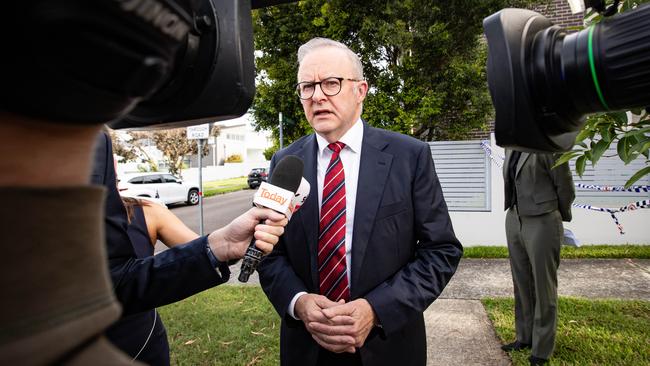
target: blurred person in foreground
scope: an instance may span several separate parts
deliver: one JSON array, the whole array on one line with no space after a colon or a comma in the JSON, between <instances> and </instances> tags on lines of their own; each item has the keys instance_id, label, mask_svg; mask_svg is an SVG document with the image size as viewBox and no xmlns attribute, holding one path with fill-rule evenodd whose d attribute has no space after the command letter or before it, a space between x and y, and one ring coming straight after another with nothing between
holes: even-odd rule
<instances>
[{"instance_id":1,"label":"blurred person in foreground","mask_svg":"<svg viewBox=\"0 0 650 366\"><path fill-rule=\"evenodd\" d=\"M0 23L0 40L6 51L0 59L0 193L3 254L7 259L0 270L0 288L3 300L0 306L0 365L121 365L132 364L132 360L106 341L104 330L120 316L120 306L112 290L105 246L104 217L106 189L90 183L96 140L102 124L124 117L139 103L154 94L169 78L177 51L182 43L156 24L127 10L127 2L100 0L89 2L82 0L50 1L30 0L3 4L4 21ZM283 227L264 225L256 232L260 219L270 219L281 226L284 217L268 210L246 212L227 226L210 235L210 251L205 244L193 258L212 271L212 282L217 283L224 278L210 263L226 262L243 254L254 234L270 245L276 241ZM130 266L127 252L118 252L117 264L121 269ZM166 7L167 15L177 16L178 7ZM139 289L132 287L127 292L137 294Z\"/></svg>"},{"instance_id":2,"label":"blurred person in foreground","mask_svg":"<svg viewBox=\"0 0 650 366\"><path fill-rule=\"evenodd\" d=\"M2 265L0 284L4 299L0 308L0 364L80 364L131 364L133 359L116 350L103 335L106 328L120 317L121 308L112 290L107 264L104 231L104 212L107 208L106 189L89 183L91 161L101 124L73 125L54 123L0 111L0 167L11 173L0 175L0 197L3 203L0 213L3 230L3 251L11 260ZM224 282L228 277L218 270L230 260L242 257L253 236L257 239L256 244L262 251L269 252L283 231L284 216L269 210L251 209L225 227L193 241L202 243L200 251L186 256L188 266L196 265L206 272L199 285L189 284L190 289ZM260 225L259 220L267 220L270 225ZM129 239L123 244L132 248ZM16 156L27 158L27 164ZM194 253L186 248L185 253Z\"/></svg>"},{"instance_id":3,"label":"blurred person in foreground","mask_svg":"<svg viewBox=\"0 0 650 366\"><path fill-rule=\"evenodd\" d=\"M455 236L428 145L411 137L371 127L361 119L362 107L368 88L358 56L342 43L323 38L315 38L300 47L298 54L297 94L301 100L306 117L316 133L303 137L273 156L270 169L286 155L296 155L305 162L305 177L315 190L288 225L285 234L269 256L263 259L258 269L262 287L282 319L281 338L281 364L289 365L426 365L426 338L423 312L440 294L456 270L463 248Z\"/></svg>"},{"instance_id":4,"label":"blurred person in foreground","mask_svg":"<svg viewBox=\"0 0 650 366\"><path fill-rule=\"evenodd\" d=\"M3 294L3 300L0 306L0 364L15 365L67 364L72 365L103 364L127 365L131 359L117 350L102 335L103 331L120 316L120 308L112 292L107 269L103 231L104 188L89 185L93 145L101 124L77 126L50 123L44 120L4 112L0 113L0 198L0 220L3 229L2 250L9 260L0 269L0 288Z\"/></svg>"},{"instance_id":5,"label":"blurred person in foreground","mask_svg":"<svg viewBox=\"0 0 650 366\"><path fill-rule=\"evenodd\" d=\"M572 221L571 205L575 197L574 186L568 163L562 164L554 168L555 158L554 154L541 154L516 151L507 149L503 170L504 178L506 219L505 228L514 288L515 308L515 324L516 340L501 347L506 352L531 348L530 365L542 365L547 363L554 349L557 324L557 270L560 260L560 250L564 233L562 221Z\"/></svg>"}]
</instances>

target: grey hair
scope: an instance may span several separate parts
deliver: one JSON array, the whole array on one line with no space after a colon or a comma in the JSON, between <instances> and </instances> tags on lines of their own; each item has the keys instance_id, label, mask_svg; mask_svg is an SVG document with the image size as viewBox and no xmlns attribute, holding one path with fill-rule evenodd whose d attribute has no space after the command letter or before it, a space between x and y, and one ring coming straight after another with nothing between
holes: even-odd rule
<instances>
[{"instance_id":1,"label":"grey hair","mask_svg":"<svg viewBox=\"0 0 650 366\"><path fill-rule=\"evenodd\" d=\"M363 67L360 59L357 54L352 51L352 50L342 43L328 38L316 37L303 44L298 50L297 56L299 66L303 60L310 52L320 48L324 48L329 47L341 49L345 52L352 64L355 73L354 77L358 79L364 79L363 72Z\"/></svg>"}]
</instances>

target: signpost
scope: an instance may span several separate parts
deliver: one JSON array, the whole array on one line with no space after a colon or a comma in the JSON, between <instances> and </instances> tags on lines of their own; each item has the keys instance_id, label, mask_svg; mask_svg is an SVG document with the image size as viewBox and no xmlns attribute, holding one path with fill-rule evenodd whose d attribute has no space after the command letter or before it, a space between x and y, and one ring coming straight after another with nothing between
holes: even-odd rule
<instances>
[{"instance_id":1,"label":"signpost","mask_svg":"<svg viewBox=\"0 0 650 366\"><path fill-rule=\"evenodd\" d=\"M203 236L204 234L204 229L203 225L204 221L203 216L203 196L202 173L202 158L203 142L209 138L210 128L210 124L203 124L201 125L191 126L187 127L187 139L192 140L197 140L198 150L198 168L199 190L199 208L200 212L199 217L199 227L200 235Z\"/></svg>"}]
</instances>

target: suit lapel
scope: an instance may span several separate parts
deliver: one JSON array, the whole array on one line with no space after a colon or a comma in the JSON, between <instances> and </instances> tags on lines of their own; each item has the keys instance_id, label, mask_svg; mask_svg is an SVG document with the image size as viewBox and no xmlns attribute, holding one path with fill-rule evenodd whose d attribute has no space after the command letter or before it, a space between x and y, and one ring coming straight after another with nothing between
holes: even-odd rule
<instances>
[{"instance_id":1,"label":"suit lapel","mask_svg":"<svg viewBox=\"0 0 650 366\"><path fill-rule=\"evenodd\" d=\"M364 123L364 132L360 160L359 173L356 196L353 238L352 243L351 294L352 298L356 297L355 289L359 280L361 268L375 218L382 196L387 177L391 167L393 155L382 151L388 143L383 139L378 131Z\"/></svg>"},{"instance_id":2,"label":"suit lapel","mask_svg":"<svg viewBox=\"0 0 650 366\"><path fill-rule=\"evenodd\" d=\"M305 204L300 208L302 224L307 241L309 257L310 257L310 270L312 279L312 283L315 289L319 288L318 280L317 251L318 224L319 218L317 174L317 160L318 148L315 135L311 135L307 140L300 151L296 155L302 158L304 165L304 170L303 175L310 185L310 193Z\"/></svg>"},{"instance_id":3,"label":"suit lapel","mask_svg":"<svg viewBox=\"0 0 650 366\"><path fill-rule=\"evenodd\" d=\"M530 156L530 154L526 152L522 152L519 159L517 164L515 178L517 177L521 169L526 161Z\"/></svg>"},{"instance_id":4,"label":"suit lapel","mask_svg":"<svg viewBox=\"0 0 650 366\"><path fill-rule=\"evenodd\" d=\"M502 172L503 172L504 181L509 181L509 177L508 168L510 163L512 152L511 150L507 149L505 151L505 158L504 160Z\"/></svg>"}]
</instances>

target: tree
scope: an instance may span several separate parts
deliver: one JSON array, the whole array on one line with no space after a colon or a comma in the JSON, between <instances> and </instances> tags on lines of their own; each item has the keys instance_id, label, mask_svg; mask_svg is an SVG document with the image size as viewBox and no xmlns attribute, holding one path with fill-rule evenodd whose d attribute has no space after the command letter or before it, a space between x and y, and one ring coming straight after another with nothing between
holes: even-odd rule
<instances>
[{"instance_id":1,"label":"tree","mask_svg":"<svg viewBox=\"0 0 650 366\"><path fill-rule=\"evenodd\" d=\"M147 171L158 171L158 165L145 148L144 142L150 138L149 132L124 132L120 135L115 131L111 129L110 134L114 153L119 156L118 163L123 163L136 160L138 158L142 159L147 165Z\"/></svg>"},{"instance_id":2,"label":"tree","mask_svg":"<svg viewBox=\"0 0 650 366\"><path fill-rule=\"evenodd\" d=\"M186 131L183 127L182 128L174 129L158 131L152 131L152 138L157 148L162 152L170 173L176 175L180 176L184 158L190 154L195 154L198 149L196 141L187 139Z\"/></svg>"},{"instance_id":3,"label":"tree","mask_svg":"<svg viewBox=\"0 0 650 366\"><path fill-rule=\"evenodd\" d=\"M279 144L275 144L263 151L263 154L266 160L271 160L271 159L277 150L279 150Z\"/></svg>"},{"instance_id":4,"label":"tree","mask_svg":"<svg viewBox=\"0 0 650 366\"><path fill-rule=\"evenodd\" d=\"M123 163L136 160L138 157L135 147L123 141L114 130L110 130L109 135L112 143L113 153L119 157L118 162Z\"/></svg>"},{"instance_id":5,"label":"tree","mask_svg":"<svg viewBox=\"0 0 650 366\"><path fill-rule=\"evenodd\" d=\"M138 156L147 162L149 166L149 171L158 171L158 164L151 156L145 148L147 140L153 142L158 150L162 152L169 171L172 174L180 176L184 158L189 155L193 155L198 153L198 143L194 140L188 140L185 127L175 129L147 131L126 131L125 135L129 137L127 143L118 138L114 131L111 134L113 144L114 152L124 158L118 162L123 162L135 160ZM220 126L214 125L209 133L212 138L220 135ZM209 155L209 147L206 143L203 147L203 156Z\"/></svg>"},{"instance_id":6,"label":"tree","mask_svg":"<svg viewBox=\"0 0 650 366\"><path fill-rule=\"evenodd\" d=\"M624 111L596 114L588 117L585 125L576 137L574 149L563 154L555 164L559 165L572 159L576 159L576 171L580 177L584 173L587 161L591 162L592 166L596 165L599 160L612 144L617 145L617 154L622 161L627 164L636 159L645 159L646 166L640 169L627 180L625 187L628 188L640 179L650 173L650 114L648 109L640 110L627 111L634 117L628 119L628 114ZM619 12L630 11L642 3L646 3L650 0L643 0L639 1L624 1L619 9ZM601 21L602 17L592 11L585 14L586 24L590 25Z\"/></svg>"},{"instance_id":7,"label":"tree","mask_svg":"<svg viewBox=\"0 0 650 366\"><path fill-rule=\"evenodd\" d=\"M153 140L157 148L162 152L168 167L169 172L180 177L184 158L189 155L193 155L198 154L198 145L196 140L188 140L185 127L174 129L155 131L151 132ZM210 136L218 136L220 132L220 127L215 125L210 132ZM204 143L202 150L202 155L206 157L209 153L209 146Z\"/></svg>"},{"instance_id":8,"label":"tree","mask_svg":"<svg viewBox=\"0 0 650 366\"><path fill-rule=\"evenodd\" d=\"M296 53L299 46L313 37L322 36L343 42L360 55L370 88L364 107L363 116L371 125L414 135L427 140L464 138L469 131L486 126L492 115L492 109L487 89L485 69L486 48L482 38L482 18L503 7L527 5L531 1L490 0L486 1L454 0L450 1L428 0L313 0L260 9L254 12L255 48L261 51L256 60L259 76L253 111L258 129L272 129L277 139L277 116L280 111L289 122L284 125L284 136L289 143L310 131L295 90L297 68Z\"/></svg>"}]
</instances>

